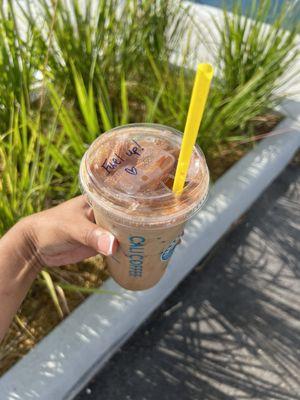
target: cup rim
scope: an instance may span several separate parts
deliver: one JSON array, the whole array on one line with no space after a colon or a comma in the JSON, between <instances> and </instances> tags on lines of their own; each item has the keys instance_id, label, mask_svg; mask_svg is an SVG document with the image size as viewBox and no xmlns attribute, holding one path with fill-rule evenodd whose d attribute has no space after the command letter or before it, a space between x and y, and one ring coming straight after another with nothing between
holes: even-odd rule
<instances>
[{"instance_id":1,"label":"cup rim","mask_svg":"<svg viewBox=\"0 0 300 400\"><path fill-rule=\"evenodd\" d=\"M182 137L182 133L174 128L166 126L161 124L147 123L133 123L116 127L110 130L105 132L96 138L91 144L87 150L85 154L85 167L88 174L96 190L98 189L101 193L105 192L109 195L113 194L119 197L120 196L124 199L129 199L127 200L135 199L142 200L146 198L149 201L159 199L163 200L172 199L174 195L172 191L161 194L154 195L155 193L148 194L147 197L141 193L135 194L123 193L113 187L100 186L96 179L95 180L88 163L88 158L93 148L101 139L103 135L111 134L116 131L120 132L124 129L133 128L137 127L138 128L158 128L163 130L167 130L171 133L180 138ZM193 151L196 151L201 158L205 160L205 157L201 149L198 144L195 144ZM188 192L192 184L192 180L184 186L183 193Z\"/></svg>"},{"instance_id":2,"label":"cup rim","mask_svg":"<svg viewBox=\"0 0 300 400\"><path fill-rule=\"evenodd\" d=\"M93 204L98 205L117 216L119 221L122 220L124 225L141 225L141 218L144 224L148 224L156 226L168 223L174 225L179 224L188 219L199 210L206 198L208 192L209 180L209 172L206 163L205 157L202 151L198 145L194 145L194 150L199 158L203 161L205 168L204 176L206 176L207 183L202 192L202 196L188 205L188 207L184 206L175 212L163 214L159 208L151 215L143 215L141 209L139 214L129 213L126 214L126 208L114 203L109 199L113 196L117 196L129 204L133 200L164 201L173 200L175 195L172 191L169 192L144 196L143 195L129 194L115 190L115 188L101 186L93 178L89 167L88 158L96 144L100 141L103 136L119 131L120 132L129 128L152 128L158 131L164 130L177 137L177 139L182 137L182 133L175 129L161 124L138 123L134 123L116 127L104 133L94 140L85 153L81 161L79 175L80 182L82 191L87 194ZM191 180L185 187L182 194L188 195L193 181ZM194 190L199 190L199 186L203 184L203 177Z\"/></svg>"}]
</instances>

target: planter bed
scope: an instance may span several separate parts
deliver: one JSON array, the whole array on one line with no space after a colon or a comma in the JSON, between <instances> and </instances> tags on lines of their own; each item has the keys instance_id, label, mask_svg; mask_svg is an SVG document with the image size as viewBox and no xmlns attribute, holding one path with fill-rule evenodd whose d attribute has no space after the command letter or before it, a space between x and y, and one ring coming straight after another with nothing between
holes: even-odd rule
<instances>
[{"instance_id":1,"label":"planter bed","mask_svg":"<svg viewBox=\"0 0 300 400\"><path fill-rule=\"evenodd\" d=\"M144 292L131 292L120 288L111 278L102 285L103 289L116 291L115 296L92 295L44 339L26 356L7 372L0 380L1 399L14 400L40 399L47 400L71 399L120 347L126 340L164 300L184 278L199 262L230 227L251 205L263 191L276 177L288 163L300 146L300 102L286 100L281 110L287 115L293 115L293 119L287 117L278 125L271 135L261 142L219 179L211 189L209 197L204 207L187 226L183 242L176 251L164 278L154 288Z\"/></svg>"},{"instance_id":2,"label":"planter bed","mask_svg":"<svg viewBox=\"0 0 300 400\"><path fill-rule=\"evenodd\" d=\"M194 219L187 225L182 245L177 248L165 276L157 286L145 292L130 292L120 288L111 278L105 281L100 289L115 291L116 295L92 295L86 300L69 316L62 322L27 355L0 378L0 400L52 399L71 399L104 364L161 303L200 261L230 227L251 205L261 193L282 170L300 146L300 98L299 101L286 100L279 111L287 116L270 135L247 154L220 178L211 189L209 197L204 207ZM211 7L194 5L195 15L204 21L210 13L220 18L220 11ZM296 80L286 88L295 92L300 85ZM204 47L201 60L207 59ZM221 169L226 170L225 164Z\"/></svg>"}]
</instances>

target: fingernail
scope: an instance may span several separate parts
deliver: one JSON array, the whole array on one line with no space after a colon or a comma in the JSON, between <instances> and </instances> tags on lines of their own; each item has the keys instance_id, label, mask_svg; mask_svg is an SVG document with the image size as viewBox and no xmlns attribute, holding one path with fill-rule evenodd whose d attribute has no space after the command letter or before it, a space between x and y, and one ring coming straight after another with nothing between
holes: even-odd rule
<instances>
[{"instance_id":1,"label":"fingernail","mask_svg":"<svg viewBox=\"0 0 300 400\"><path fill-rule=\"evenodd\" d=\"M106 256L108 256L112 255L116 251L118 243L117 242L116 238L110 233L102 233L98 239L97 245L98 249L99 252Z\"/></svg>"}]
</instances>

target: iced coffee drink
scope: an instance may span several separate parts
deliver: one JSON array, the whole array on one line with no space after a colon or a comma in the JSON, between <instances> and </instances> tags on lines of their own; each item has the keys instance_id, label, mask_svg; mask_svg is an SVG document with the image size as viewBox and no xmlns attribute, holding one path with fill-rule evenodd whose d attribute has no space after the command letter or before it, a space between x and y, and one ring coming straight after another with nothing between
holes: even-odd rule
<instances>
[{"instance_id":1,"label":"iced coffee drink","mask_svg":"<svg viewBox=\"0 0 300 400\"><path fill-rule=\"evenodd\" d=\"M152 124L135 124L116 128L102 135L94 141L83 157L80 169L80 179L83 190L87 195L92 206L97 224L113 233L120 244L116 254L107 258L108 268L112 277L123 287L132 290L143 290L152 287L160 280L164 273L176 246L180 241L185 222L200 208L207 194L209 181L209 175L204 156L199 147L195 145L184 189L180 196L171 192L181 143L182 135L174 129L165 126Z\"/></svg>"}]
</instances>

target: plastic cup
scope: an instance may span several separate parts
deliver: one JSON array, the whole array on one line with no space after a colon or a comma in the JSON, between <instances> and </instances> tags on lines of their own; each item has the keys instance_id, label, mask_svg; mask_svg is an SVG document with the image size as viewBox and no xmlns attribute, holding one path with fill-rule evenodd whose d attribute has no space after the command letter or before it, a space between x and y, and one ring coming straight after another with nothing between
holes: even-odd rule
<instances>
[{"instance_id":1,"label":"plastic cup","mask_svg":"<svg viewBox=\"0 0 300 400\"><path fill-rule=\"evenodd\" d=\"M183 135L174 129L166 126L155 124L132 124L115 128L99 136L91 145L82 158L80 169L80 181L82 190L87 196L94 211L96 223L113 234L120 244L115 255L107 257L108 269L113 279L123 287L130 290L144 290L152 287L160 280L164 273L176 246L180 241L186 221L198 211L207 196L209 181L209 174L204 155L198 146L194 147L185 187L181 195L177 197L172 191L172 181Z\"/></svg>"}]
</instances>

